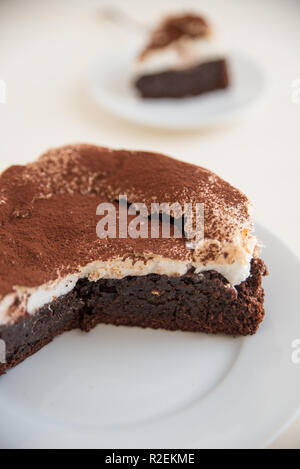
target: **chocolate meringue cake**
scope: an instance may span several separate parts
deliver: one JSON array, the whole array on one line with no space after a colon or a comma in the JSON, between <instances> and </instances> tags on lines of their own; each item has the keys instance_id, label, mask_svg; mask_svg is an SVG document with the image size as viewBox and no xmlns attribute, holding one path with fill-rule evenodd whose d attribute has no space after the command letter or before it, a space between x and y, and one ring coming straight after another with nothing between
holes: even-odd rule
<instances>
[{"instance_id":1,"label":"chocolate meringue cake","mask_svg":"<svg viewBox=\"0 0 300 469\"><path fill-rule=\"evenodd\" d=\"M134 73L134 84L142 98L181 98L187 96L196 96L211 91L228 88L229 84L228 66L222 48L218 44L207 21L202 16L192 13L187 13L165 17L152 33L148 42L139 55L136 62Z\"/></svg>"},{"instance_id":2,"label":"chocolate meringue cake","mask_svg":"<svg viewBox=\"0 0 300 469\"><path fill-rule=\"evenodd\" d=\"M137 151L116 150L84 144L77 144L49 150L36 161L25 166L11 166L0 177L0 340L6 345L6 362L0 365L0 375L37 351L59 334L75 328L88 331L99 323L210 333L224 333L232 336L254 334L264 317L262 278L266 273L266 268L259 256L258 242L254 234L251 204L245 195L209 170L159 154ZM95 230L98 222L97 208L100 203L110 203L118 209L120 194L126 195L129 203L142 203L149 207L153 202L204 204L204 239L190 248L185 237L133 237L100 238Z\"/></svg>"}]
</instances>

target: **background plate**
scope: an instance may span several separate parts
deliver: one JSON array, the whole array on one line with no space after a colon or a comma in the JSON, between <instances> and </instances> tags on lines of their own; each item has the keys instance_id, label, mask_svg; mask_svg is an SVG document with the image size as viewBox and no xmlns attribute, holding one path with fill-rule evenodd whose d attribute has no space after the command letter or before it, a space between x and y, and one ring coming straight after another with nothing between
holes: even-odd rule
<instances>
[{"instance_id":1,"label":"background plate","mask_svg":"<svg viewBox=\"0 0 300 469\"><path fill-rule=\"evenodd\" d=\"M258 64L248 57L236 54L231 55L228 59L231 85L228 89L216 91L204 94L198 97L190 97L182 99L149 99L145 100L138 97L132 85L132 78L130 74L136 54L132 53L126 54L113 54L100 60L91 82L91 93L96 102L112 113L135 123L166 129L193 129L221 125L238 117L252 105L263 92L265 85L265 74Z\"/></svg>"}]
</instances>

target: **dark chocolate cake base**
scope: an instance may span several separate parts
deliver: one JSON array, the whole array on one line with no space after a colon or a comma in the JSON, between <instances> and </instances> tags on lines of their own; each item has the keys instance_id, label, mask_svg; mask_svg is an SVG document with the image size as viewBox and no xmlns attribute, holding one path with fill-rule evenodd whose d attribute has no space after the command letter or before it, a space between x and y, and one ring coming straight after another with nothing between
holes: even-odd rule
<instances>
[{"instance_id":1,"label":"dark chocolate cake base","mask_svg":"<svg viewBox=\"0 0 300 469\"><path fill-rule=\"evenodd\" d=\"M217 60L198 65L188 69L177 71L168 71L160 73L145 75L138 78L134 84L143 98L179 98L187 96L194 96L214 90L227 88L229 84L227 65L225 60Z\"/></svg>"},{"instance_id":2,"label":"dark chocolate cake base","mask_svg":"<svg viewBox=\"0 0 300 469\"><path fill-rule=\"evenodd\" d=\"M263 261L257 259L252 261L251 273L247 280L235 288L229 286L227 281L219 274L213 271L196 274L191 271L181 277L170 277L163 275L132 276L120 280L102 279L92 283L86 279L80 280L72 291L40 309L34 315L19 319L14 325L0 326L0 339L5 340L7 364L0 364L0 374L5 373L6 369L14 366L37 351L59 334L77 328L87 332L99 323L133 326L211 333L224 333L232 336L254 334L263 318L264 314L263 304L264 292L261 285L262 277L267 273Z\"/></svg>"}]
</instances>

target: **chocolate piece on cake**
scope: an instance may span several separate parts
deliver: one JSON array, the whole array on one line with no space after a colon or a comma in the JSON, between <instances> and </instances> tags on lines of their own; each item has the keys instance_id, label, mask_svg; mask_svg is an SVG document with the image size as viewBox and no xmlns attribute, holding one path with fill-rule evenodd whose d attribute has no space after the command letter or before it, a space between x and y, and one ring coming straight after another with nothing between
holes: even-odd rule
<instances>
[{"instance_id":1,"label":"chocolate piece on cake","mask_svg":"<svg viewBox=\"0 0 300 469\"><path fill-rule=\"evenodd\" d=\"M139 55L135 71L135 86L143 98L180 98L186 96L194 96L214 90L227 88L229 84L227 63L222 52L216 43L209 26L203 17L189 13L165 18L151 36L149 42Z\"/></svg>"},{"instance_id":2,"label":"chocolate piece on cake","mask_svg":"<svg viewBox=\"0 0 300 469\"><path fill-rule=\"evenodd\" d=\"M35 162L24 166L11 166L0 177L0 340L6 345L6 363L0 364L0 373L22 361L63 332L76 328L88 331L98 323L214 333L219 332L235 336L255 333L264 316L262 278L267 271L259 256L249 201L246 196L210 171L158 154L134 151L114 150L88 145L71 145L50 150ZM153 203L190 204L194 208L199 203L204 203L204 240L194 243L191 250L185 237L177 237L172 232L170 237L134 237L99 238L95 230L100 218L95 212L101 202L111 203L116 209L118 223L121 219L119 203L120 194L126 195L129 203L142 203L151 210ZM149 228L151 219L144 217L143 222ZM192 238L192 230L186 229L186 238ZM180 219L174 211L174 225ZM163 220L158 216L160 232Z\"/></svg>"}]
</instances>

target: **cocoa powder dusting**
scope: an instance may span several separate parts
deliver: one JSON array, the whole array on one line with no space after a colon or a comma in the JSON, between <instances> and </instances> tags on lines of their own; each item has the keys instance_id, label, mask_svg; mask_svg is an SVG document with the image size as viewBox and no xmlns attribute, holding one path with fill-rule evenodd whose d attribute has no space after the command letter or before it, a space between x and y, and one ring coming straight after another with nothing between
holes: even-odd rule
<instances>
[{"instance_id":1,"label":"cocoa powder dusting","mask_svg":"<svg viewBox=\"0 0 300 469\"><path fill-rule=\"evenodd\" d=\"M159 25L153 32L149 42L140 54L140 59L142 59L150 52L154 50L163 48L183 38L195 39L208 36L210 34L210 30L209 26L204 18L194 13L186 13L182 14L169 16L163 19Z\"/></svg>"},{"instance_id":2,"label":"cocoa powder dusting","mask_svg":"<svg viewBox=\"0 0 300 469\"><path fill-rule=\"evenodd\" d=\"M11 166L0 177L0 296L12 292L15 286L36 287L64 275L77 272L79 267L96 260L105 260L130 256L157 255L177 260L192 260L192 251L185 249L185 239L130 239L99 239L96 234L96 225L100 218L96 214L96 208L100 202L115 202L120 194L126 194L129 202L144 202L150 211L151 202L183 203L188 202L205 204L205 238L230 243L244 228L252 230L252 222L248 212L248 199L239 191L206 169L184 163L162 155L136 151L115 150L89 145L80 144L51 149L35 162L25 166ZM202 252L203 256L212 260L216 252L212 248L210 253Z\"/></svg>"}]
</instances>

